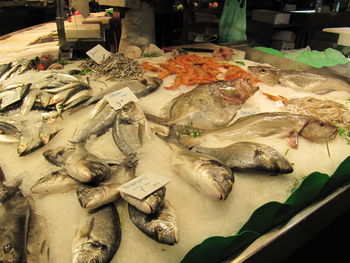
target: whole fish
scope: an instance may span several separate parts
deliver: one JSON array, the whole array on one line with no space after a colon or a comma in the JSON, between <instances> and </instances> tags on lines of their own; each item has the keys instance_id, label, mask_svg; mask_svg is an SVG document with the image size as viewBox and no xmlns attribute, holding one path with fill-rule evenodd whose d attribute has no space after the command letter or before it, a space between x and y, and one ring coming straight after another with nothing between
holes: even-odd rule
<instances>
[{"instance_id":1,"label":"whole fish","mask_svg":"<svg viewBox=\"0 0 350 263\"><path fill-rule=\"evenodd\" d=\"M243 140L261 136L262 137L277 135L282 138L285 137L289 139L288 144L291 148L297 148L298 144L298 135L311 142L322 143L331 140L337 135L337 128L327 122L322 121L310 116L304 115L294 114L286 112L263 112L265 113L254 114L245 116L238 119L232 124L226 128L210 131L204 131L199 137L195 138L188 136L181 137L179 142L188 147L202 144L211 137L222 138L226 138L234 140Z\"/></svg>"},{"instance_id":2,"label":"whole fish","mask_svg":"<svg viewBox=\"0 0 350 263\"><path fill-rule=\"evenodd\" d=\"M6 91L12 90L18 88L22 87L26 85L26 83L12 83L10 84L9 84L5 86L0 89L1 92Z\"/></svg>"},{"instance_id":3,"label":"whole fish","mask_svg":"<svg viewBox=\"0 0 350 263\"><path fill-rule=\"evenodd\" d=\"M165 197L166 189L164 186L156 191L147 196L141 200L134 197L128 194L121 192L121 197L131 205L140 211L145 214L152 214L156 212L158 210L162 203Z\"/></svg>"},{"instance_id":4,"label":"whole fish","mask_svg":"<svg viewBox=\"0 0 350 263\"><path fill-rule=\"evenodd\" d=\"M98 101L99 101L106 95L124 88L129 88L135 95L138 98L144 97L153 92L157 90L162 83L161 79L154 77L150 77L152 78L146 78L139 80L134 80L118 81L118 83L106 89L92 97L89 101L86 102L86 105L89 105Z\"/></svg>"},{"instance_id":5,"label":"whole fish","mask_svg":"<svg viewBox=\"0 0 350 263\"><path fill-rule=\"evenodd\" d=\"M146 118L140 106L139 106L134 102L131 101L123 106L117 113L114 124L112 132L113 138L115 142L118 147L125 155L130 156L135 156L138 152L141 147L142 147L143 139L150 135L148 130L146 126L147 122Z\"/></svg>"},{"instance_id":6,"label":"whole fish","mask_svg":"<svg viewBox=\"0 0 350 263\"><path fill-rule=\"evenodd\" d=\"M221 161L233 170L238 171L252 171L267 172L276 174L281 173L292 173L293 169L292 165L286 160L284 156L270 146L252 142L239 142L220 148L208 148L195 146L190 150L200 153L209 155Z\"/></svg>"},{"instance_id":7,"label":"whole fish","mask_svg":"<svg viewBox=\"0 0 350 263\"><path fill-rule=\"evenodd\" d=\"M109 263L119 248L121 237L121 229L119 215L113 204L109 204L102 207L89 211L87 215L83 216L74 238L72 248L72 263L84 263L88 262L103 263Z\"/></svg>"},{"instance_id":8,"label":"whole fish","mask_svg":"<svg viewBox=\"0 0 350 263\"><path fill-rule=\"evenodd\" d=\"M36 181L32 187L31 186L30 191L34 194L42 194L63 193L68 192L77 188L78 186L78 181L73 178L69 175L65 169L60 169L62 170L55 171L43 177Z\"/></svg>"},{"instance_id":9,"label":"whole fish","mask_svg":"<svg viewBox=\"0 0 350 263\"><path fill-rule=\"evenodd\" d=\"M69 175L81 182L101 182L109 176L111 171L110 168L105 161L88 152L83 146L77 145L73 153L69 155L65 163L65 167Z\"/></svg>"},{"instance_id":10,"label":"whole fish","mask_svg":"<svg viewBox=\"0 0 350 263\"><path fill-rule=\"evenodd\" d=\"M219 81L200 85L188 92L182 94L171 101L168 106L164 109L167 115L164 119L154 117L150 115L148 117L152 120L161 124L171 126L178 130L182 130L185 128L203 130L211 130L227 126L232 120L236 114L236 112L244 102L259 89L253 85L249 79L236 79L231 81Z\"/></svg>"},{"instance_id":11,"label":"whole fish","mask_svg":"<svg viewBox=\"0 0 350 263\"><path fill-rule=\"evenodd\" d=\"M33 106L38 95L38 90L36 89L31 89L28 93L24 99L22 104L21 106L21 110L20 114L23 116L28 114L33 107Z\"/></svg>"},{"instance_id":12,"label":"whole fish","mask_svg":"<svg viewBox=\"0 0 350 263\"><path fill-rule=\"evenodd\" d=\"M26 263L49 263L49 251L48 232L48 228L47 223L44 217L40 215L36 212L36 207L35 203L33 199L28 197L27 196L30 210L30 216L29 221L27 242L26 255Z\"/></svg>"},{"instance_id":13,"label":"whole fish","mask_svg":"<svg viewBox=\"0 0 350 263\"><path fill-rule=\"evenodd\" d=\"M2 77L7 71L11 69L12 63L11 61L10 63L2 64L0 66L0 77Z\"/></svg>"},{"instance_id":14,"label":"whole fish","mask_svg":"<svg viewBox=\"0 0 350 263\"><path fill-rule=\"evenodd\" d=\"M230 168L215 158L188 150L173 143L169 143L169 145L173 151L171 160L171 164L175 173L182 178L189 184L196 188L200 192L204 195L213 200L225 200L231 192L234 181L234 176Z\"/></svg>"},{"instance_id":15,"label":"whole fish","mask_svg":"<svg viewBox=\"0 0 350 263\"><path fill-rule=\"evenodd\" d=\"M75 150L75 148L73 147L66 147L60 146L55 148L46 150L43 153L44 158L49 162L57 166L63 167L64 166L69 155L73 153Z\"/></svg>"},{"instance_id":16,"label":"whole fish","mask_svg":"<svg viewBox=\"0 0 350 263\"><path fill-rule=\"evenodd\" d=\"M15 63L13 63L11 68L3 74L0 78L0 82L1 82L9 78L12 74L18 70L21 66L17 61L15 65Z\"/></svg>"},{"instance_id":17,"label":"whole fish","mask_svg":"<svg viewBox=\"0 0 350 263\"><path fill-rule=\"evenodd\" d=\"M167 200L164 201L158 211L153 214L145 214L138 210L136 208L129 204L128 205L129 216L132 222L145 234L157 242L169 245L175 245L179 241L177 222L175 212L173 208Z\"/></svg>"},{"instance_id":18,"label":"whole fish","mask_svg":"<svg viewBox=\"0 0 350 263\"><path fill-rule=\"evenodd\" d=\"M3 203L0 207L0 262L19 263L25 262L26 248L27 234L29 214L29 206L27 201L18 188L18 186L10 187L4 187L2 182L0 182L0 187L1 191L0 196L0 203Z\"/></svg>"},{"instance_id":19,"label":"whole fish","mask_svg":"<svg viewBox=\"0 0 350 263\"><path fill-rule=\"evenodd\" d=\"M293 89L312 92L319 94L325 94L333 91L337 91L344 90L350 92L350 85L346 82L340 79L335 78L330 76L321 75L316 73L293 70L279 70L272 67L260 66L249 66L248 69L252 74L253 76L266 83L271 85L280 84L284 86L289 87Z\"/></svg>"},{"instance_id":20,"label":"whole fish","mask_svg":"<svg viewBox=\"0 0 350 263\"><path fill-rule=\"evenodd\" d=\"M108 106L103 109L94 119L86 121L82 126L78 128L76 132L74 133L73 137L70 141L70 142L75 143L83 143L87 140L93 135L99 136L105 133L108 129L112 127L114 121L117 113L112 107Z\"/></svg>"},{"instance_id":21,"label":"whole fish","mask_svg":"<svg viewBox=\"0 0 350 263\"><path fill-rule=\"evenodd\" d=\"M80 184L77 189L76 192L78 199L79 202L82 208L88 209L92 209L97 208L109 203L113 202L118 199L119 195L120 197L120 192L117 188L121 185L117 183L118 184L110 184L102 185L95 187L91 187L86 185Z\"/></svg>"},{"instance_id":22,"label":"whole fish","mask_svg":"<svg viewBox=\"0 0 350 263\"><path fill-rule=\"evenodd\" d=\"M15 92L16 94L18 91L19 100L14 100L6 106L0 109L0 112L7 112L16 109L22 105L24 99L28 93L30 89L31 85L31 83L27 83L27 84L14 90L5 91L1 93L0 94L0 98L3 93L10 92L10 93L6 95L11 96L13 96ZM4 98L3 98L1 99L6 99Z\"/></svg>"}]
</instances>

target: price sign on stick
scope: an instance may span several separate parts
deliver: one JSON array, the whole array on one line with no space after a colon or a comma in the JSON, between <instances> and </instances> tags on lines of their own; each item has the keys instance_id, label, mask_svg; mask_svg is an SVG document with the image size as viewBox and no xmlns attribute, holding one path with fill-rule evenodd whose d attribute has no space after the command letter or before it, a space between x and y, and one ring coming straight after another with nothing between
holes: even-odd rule
<instances>
[{"instance_id":1,"label":"price sign on stick","mask_svg":"<svg viewBox=\"0 0 350 263\"><path fill-rule=\"evenodd\" d=\"M108 51L100 45L96 45L95 47L86 52L87 55L94 60L97 64L101 64L104 60L111 56L110 52Z\"/></svg>"},{"instance_id":2,"label":"price sign on stick","mask_svg":"<svg viewBox=\"0 0 350 263\"><path fill-rule=\"evenodd\" d=\"M112 107L116 110L120 109L122 107L126 104L131 101L137 102L139 100L138 99L132 91L127 87L122 89L106 95L105 96L104 98L107 100L111 107Z\"/></svg>"}]
</instances>

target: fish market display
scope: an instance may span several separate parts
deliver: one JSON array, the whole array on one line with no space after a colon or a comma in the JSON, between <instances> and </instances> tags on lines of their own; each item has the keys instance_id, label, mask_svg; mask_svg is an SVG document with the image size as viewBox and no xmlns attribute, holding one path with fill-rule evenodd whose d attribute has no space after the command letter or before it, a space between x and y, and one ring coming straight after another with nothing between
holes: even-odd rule
<instances>
[{"instance_id":1,"label":"fish market display","mask_svg":"<svg viewBox=\"0 0 350 263\"><path fill-rule=\"evenodd\" d=\"M288 138L288 145L292 148L297 148L298 144L298 136L302 136L303 138L312 142L321 143L331 140L337 135L337 128L329 123L322 121L310 116L304 115L294 114L283 112L267 112L258 114L250 115L237 119L233 124L224 129L203 132L200 137L194 138L188 136L184 138L183 143L188 146L205 142L206 139L211 136L224 137L234 140L239 140L248 139L257 136L263 136L261 137L276 135Z\"/></svg>"},{"instance_id":2,"label":"fish market display","mask_svg":"<svg viewBox=\"0 0 350 263\"><path fill-rule=\"evenodd\" d=\"M239 142L220 148L210 148L195 146L190 150L200 153L207 154L216 158L232 169L236 171L253 171L270 172L275 174L282 173L289 173L293 172L293 168L291 164L286 160L286 158L277 151L271 147L266 145L261 144L252 142Z\"/></svg>"},{"instance_id":3,"label":"fish market display","mask_svg":"<svg viewBox=\"0 0 350 263\"><path fill-rule=\"evenodd\" d=\"M130 218L135 225L144 233L149 236L153 239L161 243L170 245L174 245L179 241L178 233L176 217L173 208L168 201L165 200L162 204L158 211L152 214L148 215L141 212L131 205L128 205L128 209Z\"/></svg>"},{"instance_id":4,"label":"fish market display","mask_svg":"<svg viewBox=\"0 0 350 263\"><path fill-rule=\"evenodd\" d=\"M119 247L122 233L120 223L119 215L117 210L112 203L88 212L88 214L83 217L74 238L72 248L72 262L74 263L97 262L106 263L110 262Z\"/></svg>"},{"instance_id":5,"label":"fish market display","mask_svg":"<svg viewBox=\"0 0 350 263\"><path fill-rule=\"evenodd\" d=\"M347 88L324 77L323 82L329 86L316 84L316 80L309 80L310 75L299 72L301 83L292 78L300 87L287 83L283 71L275 69L277 78L272 84L267 84L265 79L254 73L254 67L261 69L262 65L246 60L217 61L211 54L165 54L158 57L144 57L132 60L116 53L99 65L92 61L67 61L63 69L42 71L24 70L16 62L0 65L0 77L7 73L0 85L0 163L6 174L6 185L17 185L17 178L23 179L20 188L0 185L0 262L40 262L63 263L72 262L149 263L180 262L189 250L210 236L227 236L239 230L256 208L270 201L283 202L311 171L332 174L340 162L350 155L350 134L347 104L350 96ZM139 100L135 102L117 96L122 107L115 110L105 96L128 87ZM138 192L152 188L143 199L139 199L129 192L123 192L120 186L128 182ZM29 208L31 216L27 227Z\"/></svg>"},{"instance_id":6,"label":"fish market display","mask_svg":"<svg viewBox=\"0 0 350 263\"><path fill-rule=\"evenodd\" d=\"M219 81L200 85L188 92L182 94L174 99L165 110L169 116L159 122L180 129L186 128L190 129L209 130L227 126L233 119L236 114L236 112L244 102L258 90L258 88L253 86L251 81L248 79L237 79L230 81Z\"/></svg>"},{"instance_id":7,"label":"fish market display","mask_svg":"<svg viewBox=\"0 0 350 263\"><path fill-rule=\"evenodd\" d=\"M10 187L5 186L1 180L0 182L0 237L0 262L24 262L26 254L27 231L29 215L29 206L27 201L19 190L18 186Z\"/></svg>"},{"instance_id":8,"label":"fish market display","mask_svg":"<svg viewBox=\"0 0 350 263\"><path fill-rule=\"evenodd\" d=\"M252 66L248 68L253 75L254 76L264 82L271 85L278 84L298 90L307 91L313 92L319 94L323 94L328 93L334 91L344 90L350 92L350 88L349 84L342 80L331 77L309 72L290 70L279 70L271 67L261 66Z\"/></svg>"},{"instance_id":9,"label":"fish market display","mask_svg":"<svg viewBox=\"0 0 350 263\"><path fill-rule=\"evenodd\" d=\"M96 78L103 77L101 76L107 77L107 79L117 80L122 79L139 79L143 77L144 71L137 61L130 59L126 57L121 53L111 54L110 58L105 59L103 63L99 64L92 60L92 59L82 64L82 67L85 69L91 70L93 74Z\"/></svg>"}]
</instances>

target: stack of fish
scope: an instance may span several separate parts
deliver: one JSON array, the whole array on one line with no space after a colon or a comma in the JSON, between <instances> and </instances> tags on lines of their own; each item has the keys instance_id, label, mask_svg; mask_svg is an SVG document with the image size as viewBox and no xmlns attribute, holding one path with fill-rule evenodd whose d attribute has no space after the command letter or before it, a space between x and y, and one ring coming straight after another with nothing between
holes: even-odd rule
<instances>
[{"instance_id":1,"label":"stack of fish","mask_svg":"<svg viewBox=\"0 0 350 263\"><path fill-rule=\"evenodd\" d=\"M13 62L2 64L0 66L0 83L5 80L11 77L11 76L20 75L29 70L33 67L33 60L32 60L22 59L24 60L20 60Z\"/></svg>"}]
</instances>

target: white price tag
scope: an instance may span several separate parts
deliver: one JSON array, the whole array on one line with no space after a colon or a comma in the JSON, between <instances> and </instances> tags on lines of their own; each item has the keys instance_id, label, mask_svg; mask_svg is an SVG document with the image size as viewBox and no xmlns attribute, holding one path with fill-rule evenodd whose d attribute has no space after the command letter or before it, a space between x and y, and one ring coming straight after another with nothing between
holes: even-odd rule
<instances>
[{"instance_id":1,"label":"white price tag","mask_svg":"<svg viewBox=\"0 0 350 263\"><path fill-rule=\"evenodd\" d=\"M150 175L145 175L139 176L136 178L122 185L117 189L122 192L123 192L139 199L142 199L152 193L169 183L171 180L168 178L161 176L153 174L148 174Z\"/></svg>"},{"instance_id":2,"label":"white price tag","mask_svg":"<svg viewBox=\"0 0 350 263\"><path fill-rule=\"evenodd\" d=\"M112 107L116 110L120 109L122 107L126 104L131 101L137 102L139 101L138 99L132 91L127 87L122 89L106 95L105 96L104 98L107 100L111 107Z\"/></svg>"},{"instance_id":3,"label":"white price tag","mask_svg":"<svg viewBox=\"0 0 350 263\"><path fill-rule=\"evenodd\" d=\"M97 63L100 64L106 59L111 56L110 52L108 51L99 44L85 53Z\"/></svg>"},{"instance_id":4,"label":"white price tag","mask_svg":"<svg viewBox=\"0 0 350 263\"><path fill-rule=\"evenodd\" d=\"M21 88L17 88L11 92L1 100L1 106L0 108L2 109L20 100L21 98L20 94L21 92Z\"/></svg>"}]
</instances>

